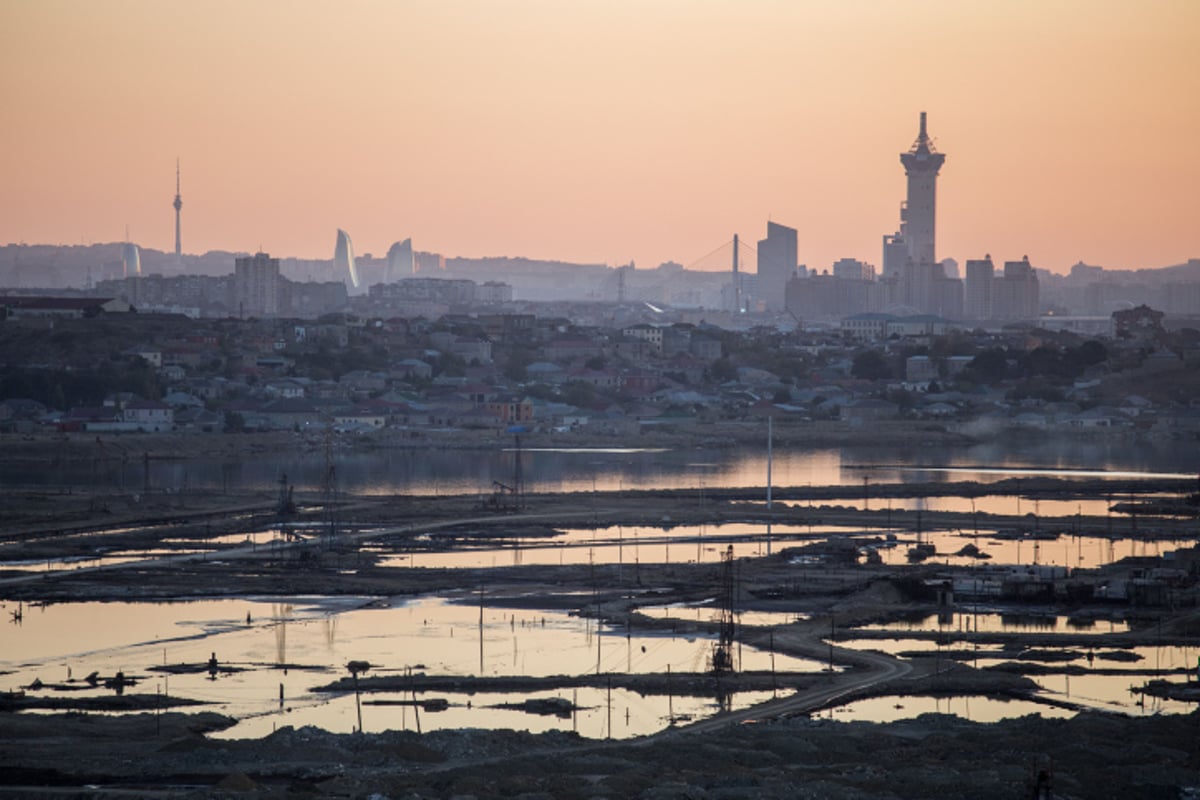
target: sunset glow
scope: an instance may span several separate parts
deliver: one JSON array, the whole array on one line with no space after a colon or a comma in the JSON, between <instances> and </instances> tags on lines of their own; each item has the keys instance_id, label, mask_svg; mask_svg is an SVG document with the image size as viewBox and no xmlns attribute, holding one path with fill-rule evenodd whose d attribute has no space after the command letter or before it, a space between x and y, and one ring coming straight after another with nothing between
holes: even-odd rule
<instances>
[{"instance_id":1,"label":"sunset glow","mask_svg":"<svg viewBox=\"0 0 1200 800\"><path fill-rule=\"evenodd\" d=\"M1079 260L1112 268L1160 267L1200 256L1200 47L1200 4L1192 0L969 3L943 2L637 2L633 0L484 2L207 2L4 0L0 5L0 92L6 112L0 161L0 242L81 244L130 238L144 247L173 250L175 159L182 161L183 251L266 249L276 256L331 258L338 227L350 233L359 252L382 256L392 242L412 236L414 248L454 256L503 255L652 267L666 260L716 270L700 258L738 233L752 241L764 235L768 218L799 229L799 261L821 270L845 255L880 264L880 237L896 230L905 177L897 155L912 144L921 110L946 161L938 183L938 257L1020 259L1060 273Z\"/></svg>"}]
</instances>

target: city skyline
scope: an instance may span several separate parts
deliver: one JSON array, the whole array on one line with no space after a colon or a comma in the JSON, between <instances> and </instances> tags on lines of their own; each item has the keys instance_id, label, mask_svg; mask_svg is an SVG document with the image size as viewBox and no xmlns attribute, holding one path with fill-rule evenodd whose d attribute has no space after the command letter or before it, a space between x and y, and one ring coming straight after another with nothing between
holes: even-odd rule
<instances>
[{"instance_id":1,"label":"city skyline","mask_svg":"<svg viewBox=\"0 0 1200 800\"><path fill-rule=\"evenodd\" d=\"M988 8L943 2L818 4L808 3L404 4L362 2L331 9L314 3L172 4L111 0L94 4L12 2L0 7L0 88L14 113L0 164L7 190L0 201L0 241L59 245L121 240L125 224L141 246L173 253L175 234L170 172L178 156L188 174L188 214L181 219L185 253L219 249L327 259L338 227L353 235L362 252L381 257L393 242L411 237L414 249L470 257L503 255L651 268L666 260L717 270L729 265L696 261L735 234L754 242L770 220L798 230L798 260L819 271L846 256L881 266L880 238L894 230L906 179L896 156L911 144L919 112L927 111L938 148L954 154L938 179L938 258L1019 260L1061 273L1079 260L1115 269L1167 266L1200 255L1200 161L1191 142L1200 119L1200 55L1188 43L1200 27L1200 5L1189 2L1016 2Z\"/></svg>"}]
</instances>

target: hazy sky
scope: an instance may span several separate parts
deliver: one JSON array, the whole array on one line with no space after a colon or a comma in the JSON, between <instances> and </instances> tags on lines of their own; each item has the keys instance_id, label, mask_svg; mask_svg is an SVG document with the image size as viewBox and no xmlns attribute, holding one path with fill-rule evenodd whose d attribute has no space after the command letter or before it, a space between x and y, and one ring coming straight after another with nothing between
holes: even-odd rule
<instances>
[{"instance_id":1,"label":"hazy sky","mask_svg":"<svg viewBox=\"0 0 1200 800\"><path fill-rule=\"evenodd\" d=\"M398 238L450 256L512 255L651 267L668 259L691 265L737 233L753 244L771 219L798 228L801 261L819 269L846 255L880 265L880 237L895 230L905 182L897 154L912 145L921 109L946 160L939 182L938 257L1030 258L1035 265L1063 272L1078 260L1114 268L1161 266L1200 256L1200 0L1009 0L994 2L741 0L327 1L0 0L0 242L77 243L131 238L145 247L172 250L175 158L182 159L184 251L264 249L278 256L331 258L338 226L351 233L357 252L381 255Z\"/></svg>"}]
</instances>

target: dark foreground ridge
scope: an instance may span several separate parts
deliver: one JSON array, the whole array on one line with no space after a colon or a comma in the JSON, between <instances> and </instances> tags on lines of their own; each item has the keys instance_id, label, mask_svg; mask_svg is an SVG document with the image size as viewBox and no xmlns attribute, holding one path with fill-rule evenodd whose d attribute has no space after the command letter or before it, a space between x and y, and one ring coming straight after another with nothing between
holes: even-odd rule
<instances>
[{"instance_id":1,"label":"dark foreground ridge","mask_svg":"<svg viewBox=\"0 0 1200 800\"><path fill-rule=\"evenodd\" d=\"M1188 798L1200 791L1200 714L1140 718L1084 713L1066 721L1029 717L982 725L951 716L929 715L890 724L849 723L803 718L730 726L703 736L682 735L648 741L598 743L566 733L537 734L467 730L427 733L332 734L315 728L284 728L260 740L209 740L202 733L233 724L233 720L212 714L169 714L159 717L19 716L8 719L0 731L0 797L122 798L281 797L494 798L830 798L1005 798ZM74 741L74 758L65 766L60 751L64 739ZM1039 784L1052 794L1035 795Z\"/></svg>"}]
</instances>

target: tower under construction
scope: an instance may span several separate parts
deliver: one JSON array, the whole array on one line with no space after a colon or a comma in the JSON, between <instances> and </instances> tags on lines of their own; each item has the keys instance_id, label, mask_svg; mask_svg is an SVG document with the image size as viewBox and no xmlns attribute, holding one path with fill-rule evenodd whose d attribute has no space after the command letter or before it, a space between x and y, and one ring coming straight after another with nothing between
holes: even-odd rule
<instances>
[{"instance_id":1,"label":"tower under construction","mask_svg":"<svg viewBox=\"0 0 1200 800\"><path fill-rule=\"evenodd\" d=\"M921 111L918 136L910 150L900 155L907 179L907 191L906 202L901 214L903 236L908 246L908 258L915 264L936 264L935 255L936 186L938 174L947 156L936 151L927 132L925 111Z\"/></svg>"}]
</instances>

